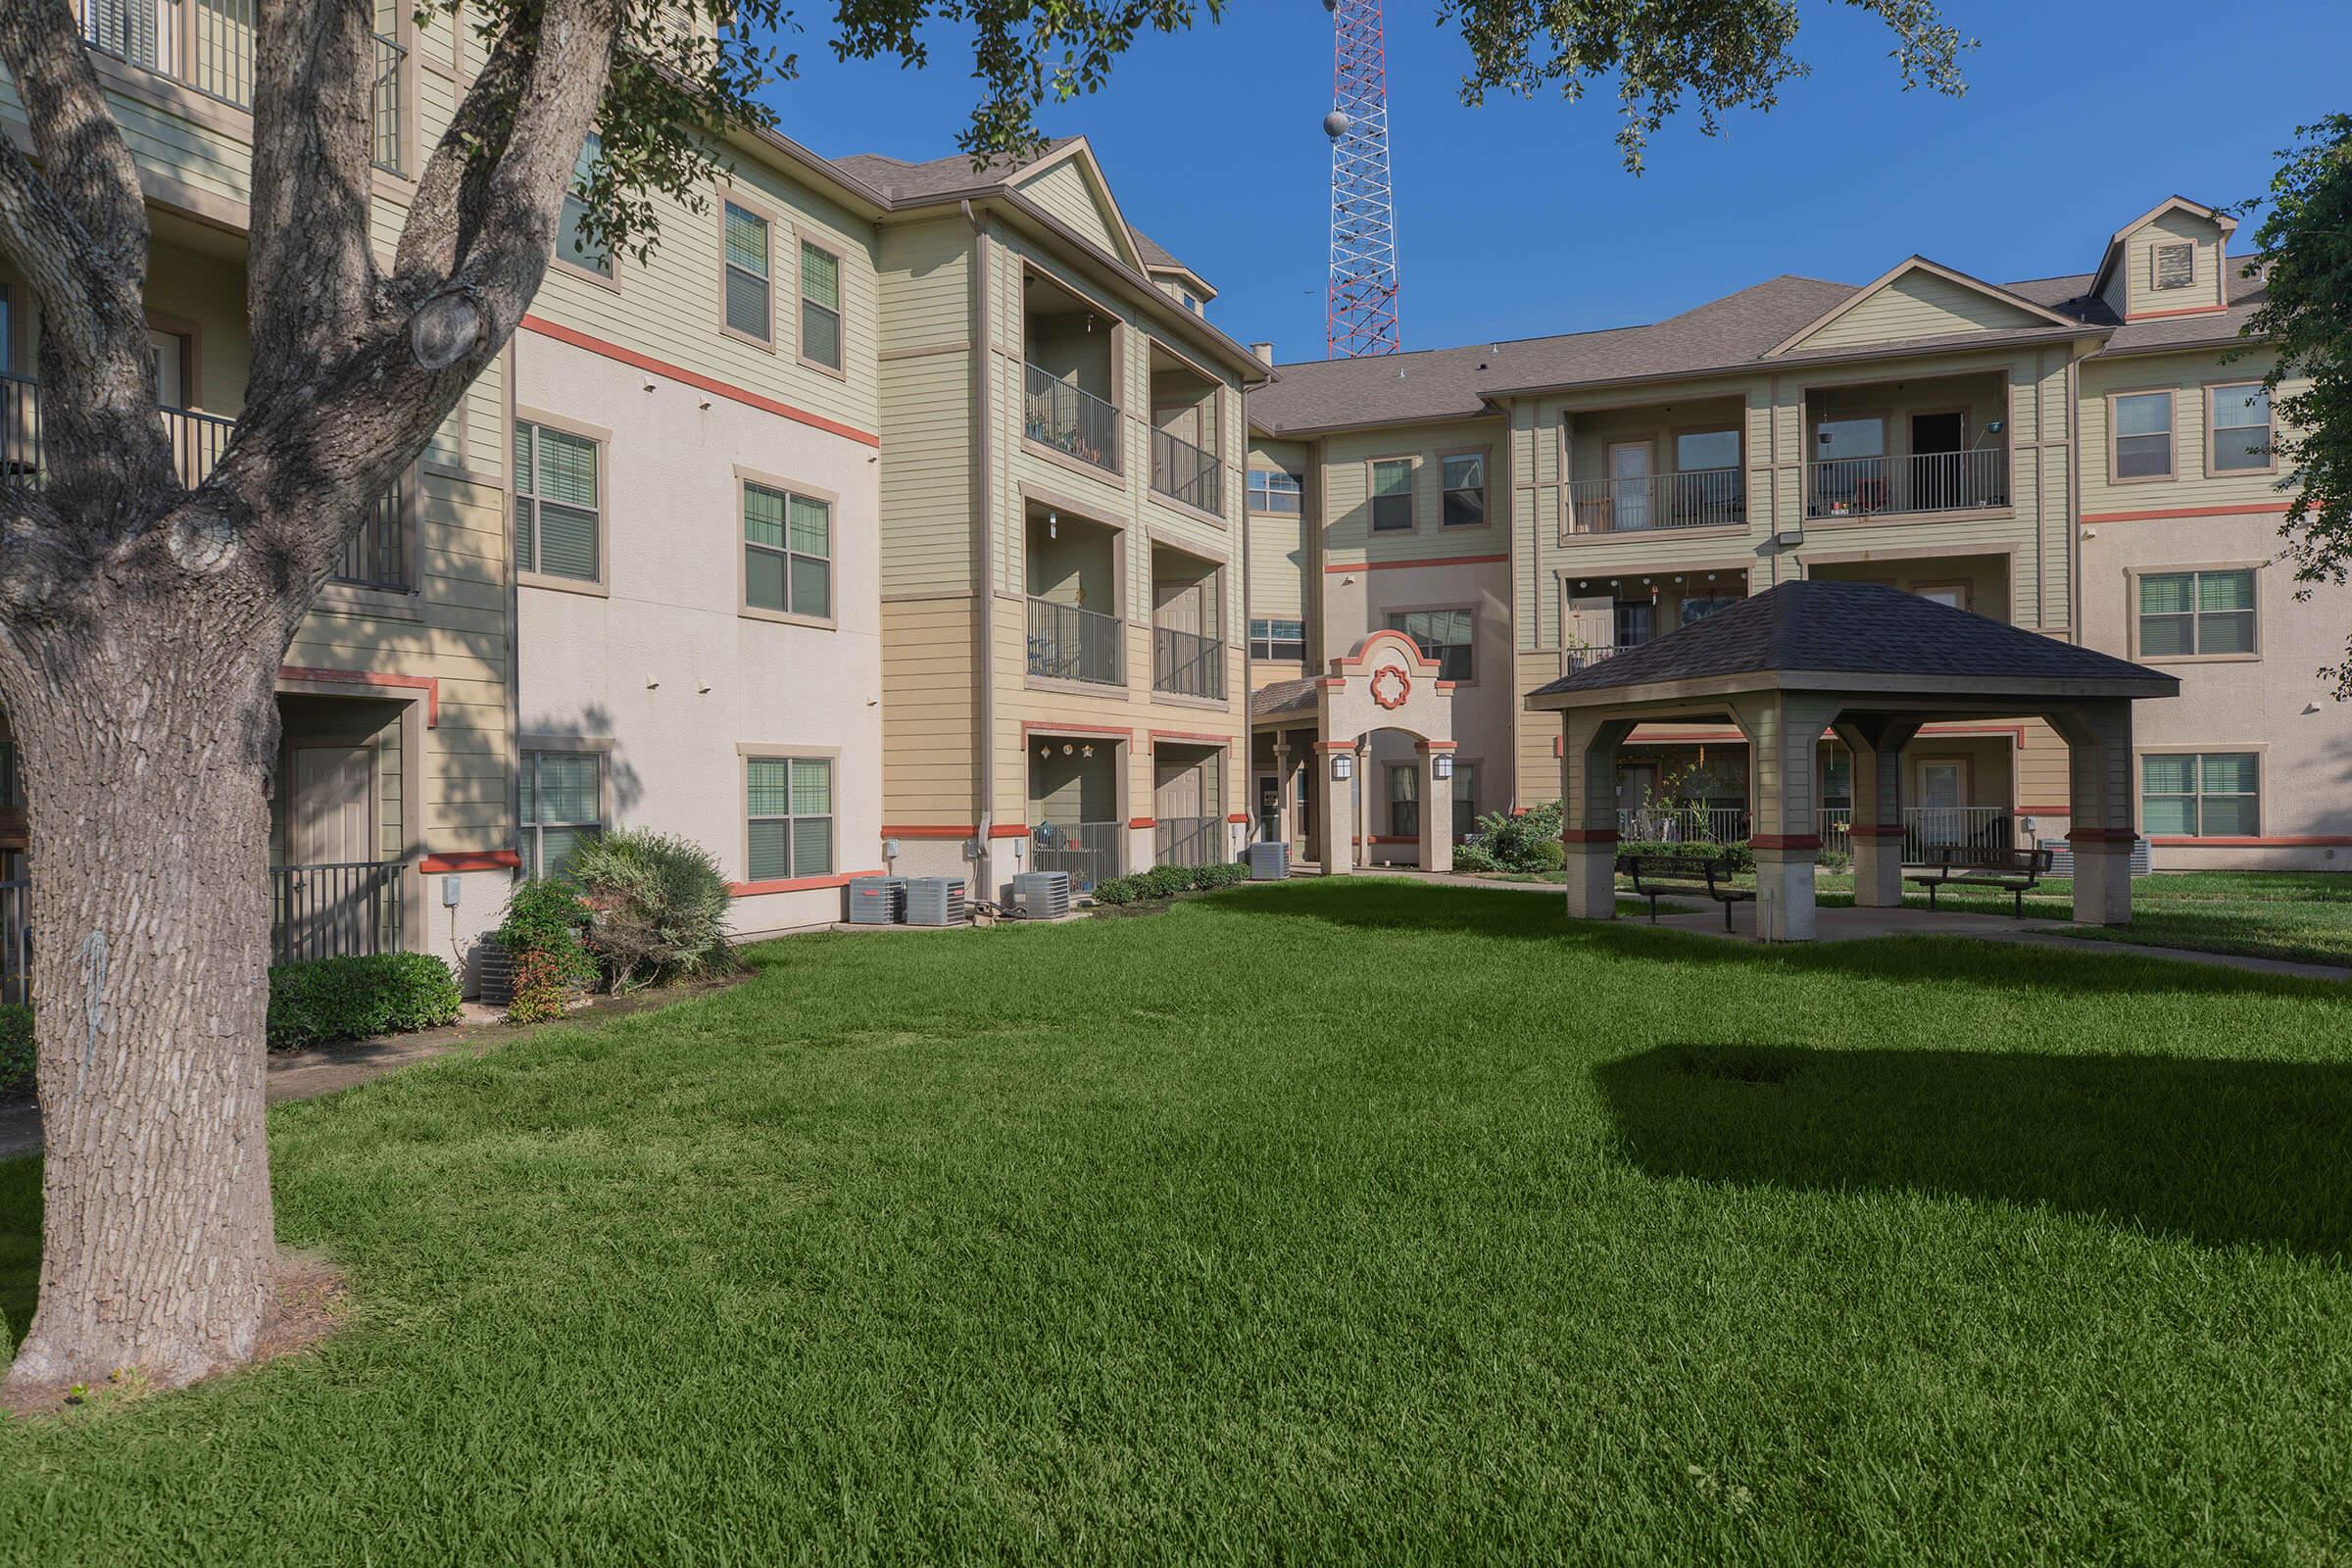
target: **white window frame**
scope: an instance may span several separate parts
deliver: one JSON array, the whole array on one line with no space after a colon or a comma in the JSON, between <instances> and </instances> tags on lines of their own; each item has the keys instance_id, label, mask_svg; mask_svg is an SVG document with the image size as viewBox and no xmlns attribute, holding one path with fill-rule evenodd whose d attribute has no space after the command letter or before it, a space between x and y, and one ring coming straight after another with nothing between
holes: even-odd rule
<instances>
[{"instance_id":1,"label":"white window frame","mask_svg":"<svg viewBox=\"0 0 2352 1568\"><path fill-rule=\"evenodd\" d=\"M2162 748L2141 751L2133 782L2138 798L2138 816L2144 825L2147 818L2147 762L2158 758L2187 758L2192 765L2194 790L2190 792L2165 792L2154 797L2159 800L2189 800L2195 814L2195 824L2188 832L2169 831L2151 836L2189 838L2261 838L2263 819L2267 813L2264 801L2265 754L2260 747L2221 747L2206 751L2186 751ZM2254 789L2250 791L2208 791L2205 787L2205 763L2208 759L2249 757L2254 765ZM2252 800L2254 818L2251 828L2234 828L2227 832L2208 832L2206 802L2214 799Z\"/></svg>"},{"instance_id":2,"label":"white window frame","mask_svg":"<svg viewBox=\"0 0 2352 1568\"><path fill-rule=\"evenodd\" d=\"M609 578L608 527L609 517L609 433L594 428L571 424L532 411L517 410L514 418L514 434L530 433L530 482L527 492L520 473L514 474L514 539L517 582L571 592L603 593ZM596 489L594 544L595 574L585 577L544 570L537 564L542 556L541 498L538 491L542 466L539 437L544 430L590 445L594 453ZM530 562L524 563L518 539L523 507L530 507L531 539ZM570 511L584 510L569 502L556 502Z\"/></svg>"},{"instance_id":3,"label":"white window frame","mask_svg":"<svg viewBox=\"0 0 2352 1568\"><path fill-rule=\"evenodd\" d=\"M2259 380L2211 383L2205 388L2206 417L2205 469L2207 476L2271 473L2277 470L2276 435L2277 416L2272 399ZM2216 437L2220 430L2243 431L2257 428L2262 431L2264 452L2257 463L2225 465L2217 461L2218 443ZM2229 395L2250 390L2263 391L2264 421L2259 425L2221 425L2218 417Z\"/></svg>"},{"instance_id":4,"label":"white window frame","mask_svg":"<svg viewBox=\"0 0 2352 1568\"><path fill-rule=\"evenodd\" d=\"M770 214L730 190L721 192L719 225L720 292L719 310L721 329L726 335L772 352L775 345L775 257L779 232L785 232ZM738 265L730 256L727 245L729 222L734 214L759 224L765 235L766 269L764 275L753 273L749 269ZM756 334L736 324L729 315L732 281L737 274L760 284L763 303L763 329Z\"/></svg>"},{"instance_id":5,"label":"white window frame","mask_svg":"<svg viewBox=\"0 0 2352 1568\"><path fill-rule=\"evenodd\" d=\"M802 234L795 254L798 265L796 290L800 303L796 356L800 364L826 374L846 378L847 354L846 329L846 302L848 279L844 253ZM807 292L808 255L810 251L830 259L834 265L834 304L827 307L810 299ZM808 352L809 312L824 312L832 317L836 359L830 362L813 357Z\"/></svg>"},{"instance_id":6,"label":"white window frame","mask_svg":"<svg viewBox=\"0 0 2352 1568\"><path fill-rule=\"evenodd\" d=\"M2252 564L2171 566L2132 570L2129 576L2132 658L2151 662L2239 661L2260 658L2262 643L2259 566ZM2151 613L2142 608L2142 588L2151 578L2185 578L2189 579L2188 610L2153 612L2162 619L2185 619L2189 629L2189 648L2181 653L2153 652L2146 647L2145 624ZM2250 605L2243 611L2205 611L2198 609L2203 576L2242 575L2248 579ZM2206 616L2245 615L2249 630L2247 648L2207 652L2204 621Z\"/></svg>"},{"instance_id":7,"label":"white window frame","mask_svg":"<svg viewBox=\"0 0 2352 1568\"><path fill-rule=\"evenodd\" d=\"M742 850L745 880L755 883L808 880L838 876L840 865L840 760L837 753L822 749L757 746L739 748L739 787L741 791ZM787 810L781 814L753 814L750 794L750 767L757 762L781 762L786 768ZM791 772L795 763L821 762L827 770L828 810L823 813L797 814L790 810ZM751 845L752 826L757 822L784 821L787 863L784 877L760 877L753 866ZM826 869L803 873L798 864L799 822L822 820L827 823Z\"/></svg>"}]
</instances>

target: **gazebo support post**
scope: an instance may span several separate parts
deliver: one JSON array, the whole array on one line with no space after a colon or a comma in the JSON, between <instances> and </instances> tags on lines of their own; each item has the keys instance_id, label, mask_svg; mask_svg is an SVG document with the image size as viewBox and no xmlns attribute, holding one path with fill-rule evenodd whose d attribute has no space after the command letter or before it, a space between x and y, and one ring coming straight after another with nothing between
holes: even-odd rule
<instances>
[{"instance_id":1,"label":"gazebo support post","mask_svg":"<svg viewBox=\"0 0 2352 1568\"><path fill-rule=\"evenodd\" d=\"M1850 754L1853 808L1848 828L1857 907L1900 907L1903 902L1901 875L1905 835L1900 801L1901 753L1921 728L1917 721L1875 715L1841 719L1835 730Z\"/></svg>"},{"instance_id":2,"label":"gazebo support post","mask_svg":"<svg viewBox=\"0 0 2352 1568\"><path fill-rule=\"evenodd\" d=\"M2130 923L2132 896L2130 864L2136 838L2132 815L2132 722L2129 700L2087 701L2045 715L2069 747L2071 814L2068 838L2075 864L2072 917L2075 923L2109 926Z\"/></svg>"},{"instance_id":3,"label":"gazebo support post","mask_svg":"<svg viewBox=\"0 0 2352 1568\"><path fill-rule=\"evenodd\" d=\"M1354 740L1315 742L1315 789L1319 792L1320 809L1317 813L1322 841L1321 863L1325 876L1348 874L1354 870L1354 849L1357 830L1353 809L1354 778L1335 778L1334 755L1353 758L1357 747Z\"/></svg>"},{"instance_id":4,"label":"gazebo support post","mask_svg":"<svg viewBox=\"0 0 2352 1568\"><path fill-rule=\"evenodd\" d=\"M1617 843L1616 769L1618 750L1636 726L1632 720L1607 718L1596 711L1572 710L1563 713L1562 787L1564 870L1566 874L1566 911L1570 918L1611 920L1616 915L1615 859Z\"/></svg>"},{"instance_id":5,"label":"gazebo support post","mask_svg":"<svg viewBox=\"0 0 2352 1568\"><path fill-rule=\"evenodd\" d=\"M1734 716L1750 743L1756 786L1750 842L1756 864L1757 898L1756 933L1760 941L1806 942L1816 937L1815 876L1820 847L1816 779L1819 739L1838 714L1835 702L1803 694L1774 691L1734 700Z\"/></svg>"},{"instance_id":6,"label":"gazebo support post","mask_svg":"<svg viewBox=\"0 0 2352 1568\"><path fill-rule=\"evenodd\" d=\"M1419 864L1424 872L1450 872L1453 865L1452 778L1440 779L1436 772L1437 758L1452 756L1454 742L1422 740L1416 743L1419 763L1420 810Z\"/></svg>"}]
</instances>

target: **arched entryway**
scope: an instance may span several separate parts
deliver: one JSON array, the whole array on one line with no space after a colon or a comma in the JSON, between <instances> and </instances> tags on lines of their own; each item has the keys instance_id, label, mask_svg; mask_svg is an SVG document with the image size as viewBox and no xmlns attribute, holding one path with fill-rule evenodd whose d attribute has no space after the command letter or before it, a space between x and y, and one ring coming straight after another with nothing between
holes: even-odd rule
<instances>
[{"instance_id":1,"label":"arched entryway","mask_svg":"<svg viewBox=\"0 0 2352 1568\"><path fill-rule=\"evenodd\" d=\"M1441 678L1441 666L1402 632L1385 628L1365 636L1324 675L1269 686L1252 703L1253 729L1271 744L1272 821L1285 842L1302 832L1308 853L1327 874L1347 873L1372 863L1375 839L1394 837L1393 796L1409 787L1419 864L1426 870L1449 870L1452 862L1452 682ZM1391 767L1409 768L1409 786L1390 776Z\"/></svg>"}]
</instances>

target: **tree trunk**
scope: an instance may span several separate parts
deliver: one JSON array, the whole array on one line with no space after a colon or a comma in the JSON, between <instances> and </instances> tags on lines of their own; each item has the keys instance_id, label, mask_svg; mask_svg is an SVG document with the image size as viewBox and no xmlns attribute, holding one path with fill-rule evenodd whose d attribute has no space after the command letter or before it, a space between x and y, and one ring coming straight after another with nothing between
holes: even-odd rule
<instances>
[{"instance_id":1,"label":"tree trunk","mask_svg":"<svg viewBox=\"0 0 2352 1568\"><path fill-rule=\"evenodd\" d=\"M46 1149L39 1307L4 1388L11 1402L29 1402L134 1366L160 1387L180 1386L250 1357L269 1298L274 1242L263 1107L269 949L268 795L277 745L274 649L226 648L187 606L129 605L33 650L31 688L4 693L23 763L29 817L29 869L38 1084Z\"/></svg>"}]
</instances>

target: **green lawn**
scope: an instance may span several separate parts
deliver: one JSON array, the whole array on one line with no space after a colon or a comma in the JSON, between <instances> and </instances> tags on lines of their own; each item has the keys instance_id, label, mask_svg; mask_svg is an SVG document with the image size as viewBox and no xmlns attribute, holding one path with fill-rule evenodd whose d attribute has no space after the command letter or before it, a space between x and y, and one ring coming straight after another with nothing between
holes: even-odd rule
<instances>
[{"instance_id":1,"label":"green lawn","mask_svg":"<svg viewBox=\"0 0 2352 1568\"><path fill-rule=\"evenodd\" d=\"M1572 927L1549 898L1356 879L1238 890L1155 916L981 933L800 939L759 949L756 981L665 1011L529 1037L484 1059L450 1058L271 1115L283 1239L340 1259L358 1298L349 1329L318 1351L220 1384L91 1415L0 1427L0 1559L31 1563L965 1561L2320 1563L2352 1553L2351 991L2130 956L1928 940L1773 951L1633 927ZM0 1317L19 1335L31 1306L36 1171L0 1166Z\"/></svg>"}]
</instances>

